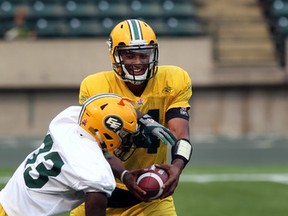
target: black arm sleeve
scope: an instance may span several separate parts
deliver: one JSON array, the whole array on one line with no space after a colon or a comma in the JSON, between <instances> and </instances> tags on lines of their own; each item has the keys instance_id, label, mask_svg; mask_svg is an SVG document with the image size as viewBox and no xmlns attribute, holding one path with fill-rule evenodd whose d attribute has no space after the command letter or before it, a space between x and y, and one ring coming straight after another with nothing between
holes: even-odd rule
<instances>
[{"instance_id":1,"label":"black arm sleeve","mask_svg":"<svg viewBox=\"0 0 288 216\"><path fill-rule=\"evenodd\" d=\"M166 113L166 116L165 116L167 123L170 119L175 118L182 118L188 120L189 120L189 115L188 110L190 109L185 107L182 107L178 108L173 108L169 109Z\"/></svg>"}]
</instances>

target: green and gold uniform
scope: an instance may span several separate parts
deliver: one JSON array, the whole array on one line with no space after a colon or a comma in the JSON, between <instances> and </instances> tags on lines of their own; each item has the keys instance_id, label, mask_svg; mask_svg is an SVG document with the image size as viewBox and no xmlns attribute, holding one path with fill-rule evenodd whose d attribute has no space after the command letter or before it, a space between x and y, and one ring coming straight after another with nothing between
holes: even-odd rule
<instances>
[{"instance_id":1,"label":"green and gold uniform","mask_svg":"<svg viewBox=\"0 0 288 216\"><path fill-rule=\"evenodd\" d=\"M132 98L135 108L143 113L147 113L155 120L161 124L167 126L165 115L168 110L172 108L190 108L189 101L192 94L192 87L191 80L187 72L179 67L175 66L159 66L158 69L157 75L148 81L146 88L140 97L135 96L127 87L123 81L118 78L114 71L107 71L94 74L87 77L81 83L79 99L80 104L93 95L101 93L114 93L124 97ZM131 170L139 169L154 164L163 164L167 163L168 154L167 150L168 146L156 139L150 147L144 142L137 143L137 148L132 156L127 161L123 162L126 169ZM168 197L162 200L159 199L151 202L146 203L142 202L131 207L121 208L108 208L107 215L119 215L123 216L142 215L176 215L172 197ZM71 215L84 216L84 207L82 205L70 213ZM117 180L117 188L123 189L127 190L126 186L121 182ZM122 202L125 197L118 201Z\"/></svg>"}]
</instances>

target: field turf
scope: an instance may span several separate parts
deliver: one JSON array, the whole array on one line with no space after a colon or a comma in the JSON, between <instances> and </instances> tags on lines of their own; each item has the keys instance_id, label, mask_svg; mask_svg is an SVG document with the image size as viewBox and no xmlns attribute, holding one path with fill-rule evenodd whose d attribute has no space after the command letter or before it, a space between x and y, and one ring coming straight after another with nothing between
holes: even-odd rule
<instances>
[{"instance_id":1,"label":"field turf","mask_svg":"<svg viewBox=\"0 0 288 216\"><path fill-rule=\"evenodd\" d=\"M176 190L174 196L178 216L256 216L282 216L287 215L288 209L287 201L288 199L288 166L278 166L274 165L272 166L187 166L183 172L183 177ZM13 169L0 169L0 180L1 178L0 189L5 185L2 183L4 176L9 176L13 173ZM60 216L67 216L70 214L67 213ZM239 178L237 181L237 175Z\"/></svg>"}]
</instances>

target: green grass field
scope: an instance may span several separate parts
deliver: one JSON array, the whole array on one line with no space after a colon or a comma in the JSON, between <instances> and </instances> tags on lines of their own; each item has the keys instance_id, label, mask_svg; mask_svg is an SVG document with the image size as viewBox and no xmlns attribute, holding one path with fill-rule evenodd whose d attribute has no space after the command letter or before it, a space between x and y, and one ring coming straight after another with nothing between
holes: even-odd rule
<instances>
[{"instance_id":1,"label":"green grass field","mask_svg":"<svg viewBox=\"0 0 288 216\"><path fill-rule=\"evenodd\" d=\"M181 182L174 195L177 211L179 216L188 216L192 215L203 216L271 216L282 216L287 215L288 209L287 203L288 195L288 181L286 178L286 183L277 183L269 181L252 179L249 181L240 181L235 180L231 181L213 181L204 183L188 182ZM225 166L223 167L190 167L184 170L183 174L217 174L243 174L249 176L249 175L260 174L260 176L264 174L281 174L288 175L288 166L268 166L249 167L251 166L235 167Z\"/></svg>"},{"instance_id":2,"label":"green grass field","mask_svg":"<svg viewBox=\"0 0 288 216\"><path fill-rule=\"evenodd\" d=\"M181 179L174 196L177 211L179 216L254 216L287 216L288 208L287 202L288 198L288 182L287 177L282 184L271 180L281 180L277 174L283 177L288 176L288 166L281 166L187 166L183 173L186 179ZM12 175L13 169L0 169L0 177ZM271 179L255 179L255 176L271 176ZM228 179L233 175L245 177L244 179ZM229 178L214 180L210 177L224 176L223 175ZM66 216L70 214L63 214L60 216ZM250 180L246 178L252 175ZM4 185L0 184L1 189ZM211 178L202 178L206 176ZM189 181L189 176L192 177ZM197 176L200 177L197 181Z\"/></svg>"}]
</instances>

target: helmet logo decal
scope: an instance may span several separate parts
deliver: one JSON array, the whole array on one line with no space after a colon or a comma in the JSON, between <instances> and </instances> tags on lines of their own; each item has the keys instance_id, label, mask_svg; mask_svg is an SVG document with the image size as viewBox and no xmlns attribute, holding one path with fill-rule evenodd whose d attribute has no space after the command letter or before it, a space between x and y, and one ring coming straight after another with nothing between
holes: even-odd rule
<instances>
[{"instance_id":1,"label":"helmet logo decal","mask_svg":"<svg viewBox=\"0 0 288 216\"><path fill-rule=\"evenodd\" d=\"M144 100L142 98L138 98L140 99L136 101L136 102L138 106L142 106L144 104Z\"/></svg>"},{"instance_id":2,"label":"helmet logo decal","mask_svg":"<svg viewBox=\"0 0 288 216\"><path fill-rule=\"evenodd\" d=\"M141 28L138 20L133 20L133 19L131 20L127 20L131 34L131 39L132 41L137 40L143 40L143 38Z\"/></svg>"},{"instance_id":3,"label":"helmet logo decal","mask_svg":"<svg viewBox=\"0 0 288 216\"><path fill-rule=\"evenodd\" d=\"M82 125L86 126L86 125L88 121L88 119L84 118L86 119L83 119L81 123Z\"/></svg>"},{"instance_id":4,"label":"helmet logo decal","mask_svg":"<svg viewBox=\"0 0 288 216\"><path fill-rule=\"evenodd\" d=\"M173 90L171 87L165 87L162 91L162 93L167 94L171 93Z\"/></svg>"},{"instance_id":5,"label":"helmet logo decal","mask_svg":"<svg viewBox=\"0 0 288 216\"><path fill-rule=\"evenodd\" d=\"M115 132L119 130L123 127L123 122L119 117L115 116L108 116L104 121L106 127L112 131L116 131Z\"/></svg>"}]
</instances>

